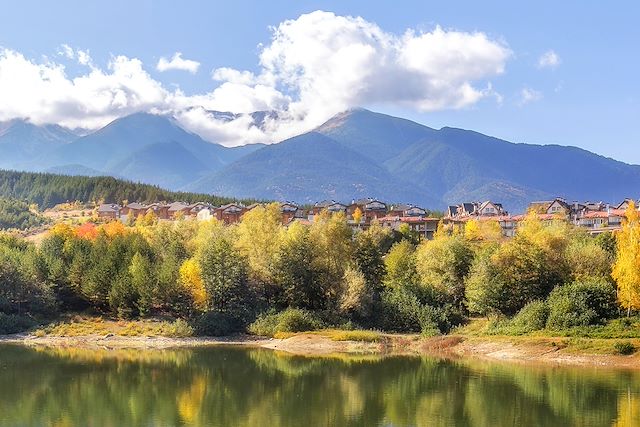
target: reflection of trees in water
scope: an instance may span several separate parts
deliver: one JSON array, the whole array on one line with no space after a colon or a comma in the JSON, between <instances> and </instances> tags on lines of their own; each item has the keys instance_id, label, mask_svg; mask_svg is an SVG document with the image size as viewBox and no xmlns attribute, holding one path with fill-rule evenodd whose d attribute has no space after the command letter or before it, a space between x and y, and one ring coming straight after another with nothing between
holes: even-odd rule
<instances>
[{"instance_id":1,"label":"reflection of trees in water","mask_svg":"<svg viewBox=\"0 0 640 427\"><path fill-rule=\"evenodd\" d=\"M456 362L425 358L375 358L369 357L309 358L256 349L220 348L215 349L102 351L69 349L34 350L16 346L1 346L0 351L0 424L41 425L141 425L146 424L210 426L364 426L381 425L404 426L471 425L475 426L534 425L637 425L640 415L640 374L631 372L521 366L464 361Z\"/></svg>"}]
</instances>

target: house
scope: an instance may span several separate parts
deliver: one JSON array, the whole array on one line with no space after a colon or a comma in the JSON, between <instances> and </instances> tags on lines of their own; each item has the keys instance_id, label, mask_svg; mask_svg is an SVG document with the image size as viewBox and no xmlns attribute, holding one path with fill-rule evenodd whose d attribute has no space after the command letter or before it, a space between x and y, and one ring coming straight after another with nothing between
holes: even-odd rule
<instances>
[{"instance_id":1,"label":"house","mask_svg":"<svg viewBox=\"0 0 640 427\"><path fill-rule=\"evenodd\" d=\"M230 224L239 222L242 215L246 212L246 208L240 204L232 203L228 203L230 204L223 205L215 209L214 213L216 218L226 224Z\"/></svg>"},{"instance_id":2,"label":"house","mask_svg":"<svg viewBox=\"0 0 640 427\"><path fill-rule=\"evenodd\" d=\"M383 228L389 228L393 230L398 231L403 224L407 224L410 230L416 233L421 237L429 240L433 239L439 223L441 219L419 216L395 216L389 215L377 219Z\"/></svg>"},{"instance_id":3,"label":"house","mask_svg":"<svg viewBox=\"0 0 640 427\"><path fill-rule=\"evenodd\" d=\"M497 218L499 224L504 237L514 237L515 235L518 223L513 217L509 215L504 215L506 216L501 216Z\"/></svg>"},{"instance_id":4,"label":"house","mask_svg":"<svg viewBox=\"0 0 640 427\"><path fill-rule=\"evenodd\" d=\"M597 234L608 231L620 230L625 213L625 211L621 209L608 209L604 211L599 211L587 212L578 219L577 225L586 228L592 234Z\"/></svg>"},{"instance_id":5,"label":"house","mask_svg":"<svg viewBox=\"0 0 640 427\"><path fill-rule=\"evenodd\" d=\"M140 215L145 215L150 207L150 205L148 205L136 202L132 202L127 204L126 206L122 208L120 216L121 220L125 221L130 218L137 219Z\"/></svg>"},{"instance_id":6,"label":"house","mask_svg":"<svg viewBox=\"0 0 640 427\"><path fill-rule=\"evenodd\" d=\"M296 213L299 209L295 203L291 202L281 202L280 205L281 216L283 224L287 224L295 217Z\"/></svg>"},{"instance_id":7,"label":"house","mask_svg":"<svg viewBox=\"0 0 640 427\"><path fill-rule=\"evenodd\" d=\"M475 215L482 216L501 216L506 214L503 208L502 204L489 201L486 201L477 206L475 211Z\"/></svg>"},{"instance_id":8,"label":"house","mask_svg":"<svg viewBox=\"0 0 640 427\"><path fill-rule=\"evenodd\" d=\"M204 207L198 211L196 215L196 219L199 221L207 221L214 217L213 213L214 209L208 207Z\"/></svg>"},{"instance_id":9,"label":"house","mask_svg":"<svg viewBox=\"0 0 640 427\"><path fill-rule=\"evenodd\" d=\"M387 206L385 203L373 198L367 198L363 199L353 200L347 209L347 214L352 217L357 208L362 212L364 223L369 224L374 219L381 218L387 215Z\"/></svg>"},{"instance_id":10,"label":"house","mask_svg":"<svg viewBox=\"0 0 640 427\"><path fill-rule=\"evenodd\" d=\"M617 209L626 210L631 202L633 202L633 199L627 198L626 198L618 205L617 205L615 209ZM634 202L636 207L640 207L640 200L636 202Z\"/></svg>"},{"instance_id":11,"label":"house","mask_svg":"<svg viewBox=\"0 0 640 427\"><path fill-rule=\"evenodd\" d=\"M198 214L201 210L206 209L212 210L214 208L211 204L203 202L195 202L195 203L188 205L187 209L186 210L186 215L189 217L196 218Z\"/></svg>"},{"instance_id":12,"label":"house","mask_svg":"<svg viewBox=\"0 0 640 427\"><path fill-rule=\"evenodd\" d=\"M414 217L421 216L427 216L427 211L420 207L414 205L408 204L400 204L398 205L393 205L389 211L388 216Z\"/></svg>"},{"instance_id":13,"label":"house","mask_svg":"<svg viewBox=\"0 0 640 427\"><path fill-rule=\"evenodd\" d=\"M173 202L167 205L166 204L166 219L174 219L178 216L186 216L188 213L190 204L180 201L176 201L178 202ZM159 215L160 218L165 219L164 217L165 215Z\"/></svg>"},{"instance_id":14,"label":"house","mask_svg":"<svg viewBox=\"0 0 640 427\"><path fill-rule=\"evenodd\" d=\"M115 219L120 217L121 207L117 204L101 204L97 209L97 216L100 218Z\"/></svg>"},{"instance_id":15,"label":"house","mask_svg":"<svg viewBox=\"0 0 640 427\"><path fill-rule=\"evenodd\" d=\"M508 214L504 209L501 203L496 203L488 200L483 202L464 202L459 205L451 205L447 207L445 218L452 219L457 219L469 217L482 217L486 216L490 217L499 216L503 216Z\"/></svg>"},{"instance_id":16,"label":"house","mask_svg":"<svg viewBox=\"0 0 640 427\"><path fill-rule=\"evenodd\" d=\"M331 213L343 212L347 212L347 206L341 203L337 202L333 200L324 200L326 201L319 202L315 204L311 211L312 215L316 215L325 210Z\"/></svg>"}]
</instances>

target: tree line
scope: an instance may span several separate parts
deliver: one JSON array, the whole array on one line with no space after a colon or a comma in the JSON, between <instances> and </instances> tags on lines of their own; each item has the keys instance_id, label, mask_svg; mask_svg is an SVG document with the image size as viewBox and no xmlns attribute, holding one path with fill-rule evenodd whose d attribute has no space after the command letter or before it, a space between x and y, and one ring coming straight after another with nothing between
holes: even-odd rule
<instances>
[{"instance_id":1,"label":"tree line","mask_svg":"<svg viewBox=\"0 0 640 427\"><path fill-rule=\"evenodd\" d=\"M125 200L151 203L161 201L184 201L190 203L201 201L219 205L231 202L235 199L204 194L169 191L153 185L137 183L109 177L97 177L71 176L42 173L23 172L0 170L0 196L18 199L37 204L40 209L50 208L61 203L78 201L89 202L105 201L109 203L120 203Z\"/></svg>"},{"instance_id":2,"label":"tree line","mask_svg":"<svg viewBox=\"0 0 640 427\"><path fill-rule=\"evenodd\" d=\"M514 238L504 241L494 224L469 221L464 230L448 230L442 226L432 241L421 240L406 227L394 232L374 224L366 230L352 231L343 214L320 213L309 226L296 222L283 227L278 204L271 204L248 211L239 224L228 226L215 220L159 222L146 215L130 227L116 221L98 225L88 223L78 226L57 223L39 246L5 234L0 239L0 312L42 314L89 309L124 317L139 317L167 314L191 320L200 333L218 335L247 329L271 335L283 329L302 329L329 326L348 328L356 327L429 334L446 333L472 315L496 318L502 327L524 330L592 325L640 308L638 216L633 206L618 239L608 232L595 238L561 220L544 224L532 213L523 222Z\"/></svg>"}]
</instances>

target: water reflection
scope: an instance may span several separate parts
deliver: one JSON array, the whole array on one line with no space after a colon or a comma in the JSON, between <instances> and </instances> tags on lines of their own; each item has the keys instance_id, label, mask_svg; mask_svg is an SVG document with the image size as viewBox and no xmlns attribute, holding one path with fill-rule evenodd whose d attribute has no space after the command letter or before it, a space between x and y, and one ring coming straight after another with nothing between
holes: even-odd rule
<instances>
[{"instance_id":1,"label":"water reflection","mask_svg":"<svg viewBox=\"0 0 640 427\"><path fill-rule=\"evenodd\" d=\"M305 358L258 349L212 348L169 350L122 350L34 349L5 345L0 347L0 426L136 426L140 425L233 426L438 426L442 425L477 426L640 426L640 372L593 369L533 367L468 361L452 361L428 358L399 358L351 357Z\"/></svg>"}]
</instances>

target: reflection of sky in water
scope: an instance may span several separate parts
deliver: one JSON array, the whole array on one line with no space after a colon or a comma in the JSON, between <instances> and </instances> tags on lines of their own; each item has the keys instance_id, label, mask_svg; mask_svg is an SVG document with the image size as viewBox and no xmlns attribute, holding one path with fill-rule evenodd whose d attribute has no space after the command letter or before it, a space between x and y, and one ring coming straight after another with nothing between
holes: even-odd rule
<instances>
[{"instance_id":1,"label":"reflection of sky in water","mask_svg":"<svg viewBox=\"0 0 640 427\"><path fill-rule=\"evenodd\" d=\"M164 425L213 426L422 426L455 425L484 426L640 426L640 372L579 368L528 366L463 360L453 361L425 358L354 356L307 358L258 349L223 348L164 350L143 350L28 349L20 346L0 345L0 425L115 426Z\"/></svg>"}]
</instances>

